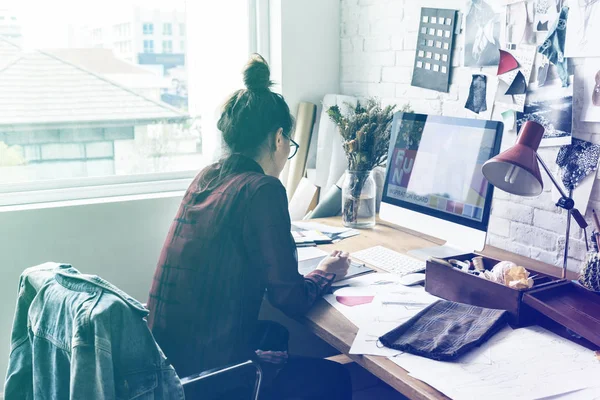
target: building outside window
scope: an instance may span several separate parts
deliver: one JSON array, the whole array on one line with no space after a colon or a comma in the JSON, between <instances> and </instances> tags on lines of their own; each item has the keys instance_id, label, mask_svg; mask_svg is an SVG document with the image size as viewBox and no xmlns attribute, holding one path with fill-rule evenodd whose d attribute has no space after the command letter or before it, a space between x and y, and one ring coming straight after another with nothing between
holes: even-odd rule
<instances>
[{"instance_id":1,"label":"building outside window","mask_svg":"<svg viewBox=\"0 0 600 400\"><path fill-rule=\"evenodd\" d=\"M171 40L167 40L163 41L163 53L173 53L173 44Z\"/></svg>"},{"instance_id":2,"label":"building outside window","mask_svg":"<svg viewBox=\"0 0 600 400\"><path fill-rule=\"evenodd\" d=\"M97 1L86 3L67 15L55 4L40 3L41 9L23 10L46 18L23 18L23 31L27 33L28 49L0 37L0 63L7 61L0 71L0 206L109 196L184 190L193 176L218 156L218 146L212 142L217 121L208 123L223 98L237 87L225 83L239 80L241 67L249 55L249 14L246 8L230 10L224 5L219 12L235 22L238 47L218 48L214 56L227 62L228 68L219 67L206 74L197 49L212 46L211 36L197 30L194 36L194 56L188 55L185 30L198 28L181 22L212 11L214 7L194 2L194 17L186 16L185 6L174 11L173 0L156 0L150 8L136 5L136 0L119 0L119 6ZM188 100L192 95L197 98L210 91L213 103L192 106ZM193 70L195 86L188 88L188 72ZM155 32L155 24L164 35L156 45ZM0 0L14 6L23 0ZM214 18L215 27L220 24L221 16ZM191 68L188 60L193 60L196 67ZM70 0L55 0L62 5Z\"/></svg>"},{"instance_id":3,"label":"building outside window","mask_svg":"<svg viewBox=\"0 0 600 400\"><path fill-rule=\"evenodd\" d=\"M154 41L152 40L144 40L143 45L144 43L144 53L154 53Z\"/></svg>"},{"instance_id":4,"label":"building outside window","mask_svg":"<svg viewBox=\"0 0 600 400\"><path fill-rule=\"evenodd\" d=\"M146 35L152 35L154 32L154 24L152 23L144 23L143 26L143 34Z\"/></svg>"}]
</instances>

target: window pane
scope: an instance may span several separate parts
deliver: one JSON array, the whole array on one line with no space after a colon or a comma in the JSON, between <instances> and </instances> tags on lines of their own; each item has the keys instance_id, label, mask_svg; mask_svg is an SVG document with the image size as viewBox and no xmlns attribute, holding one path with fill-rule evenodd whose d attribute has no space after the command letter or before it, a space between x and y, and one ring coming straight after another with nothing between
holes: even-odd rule
<instances>
[{"instance_id":1,"label":"window pane","mask_svg":"<svg viewBox=\"0 0 600 400\"><path fill-rule=\"evenodd\" d=\"M158 173L200 170L215 158L216 114L223 101L233 90L241 88L241 71L248 54L248 9L232 6L240 1L224 0L222 6L195 3L193 7L181 0L94 0L90 1L60 0L41 2L34 0L3 0L17 19L10 23L18 28L13 38L0 37L0 184L104 176ZM189 49L198 53L192 57L198 59L207 46L211 47L212 60L210 76L201 67L191 68ZM211 34L204 33L192 39L186 35L187 20L194 21L212 20ZM219 29L231 33L236 46L214 46L214 38L223 36ZM188 80L194 80L194 86L188 88Z\"/></svg>"}]
</instances>

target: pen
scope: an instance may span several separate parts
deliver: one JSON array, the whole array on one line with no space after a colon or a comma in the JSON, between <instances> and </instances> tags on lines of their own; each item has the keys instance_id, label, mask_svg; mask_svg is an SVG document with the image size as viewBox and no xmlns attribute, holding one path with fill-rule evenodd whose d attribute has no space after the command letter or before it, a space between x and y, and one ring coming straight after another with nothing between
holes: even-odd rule
<instances>
[{"instance_id":1,"label":"pen","mask_svg":"<svg viewBox=\"0 0 600 400\"><path fill-rule=\"evenodd\" d=\"M404 301L383 301L382 304L385 305L402 305L421 306L426 306L432 303L416 302Z\"/></svg>"},{"instance_id":2,"label":"pen","mask_svg":"<svg viewBox=\"0 0 600 400\"><path fill-rule=\"evenodd\" d=\"M585 243L586 248L586 252L589 252L589 247L588 240L587 229L585 228L583 228Z\"/></svg>"}]
</instances>

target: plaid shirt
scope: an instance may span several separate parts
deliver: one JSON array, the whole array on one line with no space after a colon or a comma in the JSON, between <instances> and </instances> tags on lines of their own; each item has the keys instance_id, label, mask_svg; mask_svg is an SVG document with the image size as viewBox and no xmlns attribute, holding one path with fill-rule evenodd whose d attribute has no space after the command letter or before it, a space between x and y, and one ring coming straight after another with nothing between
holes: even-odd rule
<instances>
[{"instance_id":1,"label":"plaid shirt","mask_svg":"<svg viewBox=\"0 0 600 400\"><path fill-rule=\"evenodd\" d=\"M257 324L259 310L266 289L269 302L289 315L303 314L330 287L335 275L316 271L304 277L298 273L297 254L292 236L285 189L278 179L265 175L261 167L251 159L238 155L233 155L225 161L209 166L198 175L188 190L170 229L156 269L148 303L149 313L148 322L157 341L180 375L184 376L237 361L254 353L256 347L251 338ZM236 166L223 177L223 164ZM205 183L216 177L221 181L211 188Z\"/></svg>"}]
</instances>

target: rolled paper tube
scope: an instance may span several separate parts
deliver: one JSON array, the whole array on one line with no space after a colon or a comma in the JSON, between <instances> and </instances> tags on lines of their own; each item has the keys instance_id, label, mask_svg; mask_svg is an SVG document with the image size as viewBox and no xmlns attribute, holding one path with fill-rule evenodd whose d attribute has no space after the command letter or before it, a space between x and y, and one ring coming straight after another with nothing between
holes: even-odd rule
<instances>
[{"instance_id":1,"label":"rolled paper tube","mask_svg":"<svg viewBox=\"0 0 600 400\"><path fill-rule=\"evenodd\" d=\"M472 260L472 262L476 270L480 271L484 271L485 269L484 264L483 257L479 256L478 257L474 257Z\"/></svg>"},{"instance_id":2,"label":"rolled paper tube","mask_svg":"<svg viewBox=\"0 0 600 400\"><path fill-rule=\"evenodd\" d=\"M304 175L311 136L316 113L316 105L308 102L301 102L298 107L297 119L294 140L298 143L299 147L297 154L289 161L289 173L286 187L288 195L288 199L291 199L301 180Z\"/></svg>"},{"instance_id":3,"label":"rolled paper tube","mask_svg":"<svg viewBox=\"0 0 600 400\"><path fill-rule=\"evenodd\" d=\"M592 208L592 213L595 226L596 230L596 233L600 231L600 222L597 215L594 208L593 210Z\"/></svg>"}]
</instances>

